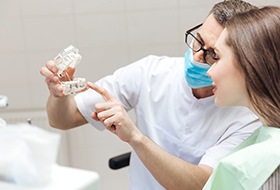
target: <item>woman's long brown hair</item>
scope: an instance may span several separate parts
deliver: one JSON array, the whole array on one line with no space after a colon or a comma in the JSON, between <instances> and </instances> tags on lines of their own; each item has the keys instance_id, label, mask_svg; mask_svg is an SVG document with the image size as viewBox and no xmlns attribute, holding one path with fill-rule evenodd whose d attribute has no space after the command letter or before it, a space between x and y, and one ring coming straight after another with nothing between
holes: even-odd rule
<instances>
[{"instance_id":1,"label":"woman's long brown hair","mask_svg":"<svg viewBox=\"0 0 280 190\"><path fill-rule=\"evenodd\" d=\"M250 102L252 107L261 118L265 125L276 127L280 128L280 50L280 7L268 6L257 10L253 10L243 13L237 15L226 24L226 28L228 32L228 36L226 42L229 47L233 50L237 63L237 68L239 68L244 75L248 94L250 98Z\"/></svg>"}]
</instances>

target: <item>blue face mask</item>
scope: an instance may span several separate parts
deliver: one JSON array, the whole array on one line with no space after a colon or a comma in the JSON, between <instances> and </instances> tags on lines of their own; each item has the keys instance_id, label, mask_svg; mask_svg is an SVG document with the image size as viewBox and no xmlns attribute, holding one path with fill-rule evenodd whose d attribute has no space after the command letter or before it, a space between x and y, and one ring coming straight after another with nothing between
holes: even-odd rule
<instances>
[{"instance_id":1,"label":"blue face mask","mask_svg":"<svg viewBox=\"0 0 280 190\"><path fill-rule=\"evenodd\" d=\"M208 64L198 62L194 61L193 56L192 50L191 49L187 49L189 50L185 53L185 77L187 82L190 87L196 89L196 88L200 88L213 85L212 84L212 80L207 74L207 72L210 67Z\"/></svg>"}]
</instances>

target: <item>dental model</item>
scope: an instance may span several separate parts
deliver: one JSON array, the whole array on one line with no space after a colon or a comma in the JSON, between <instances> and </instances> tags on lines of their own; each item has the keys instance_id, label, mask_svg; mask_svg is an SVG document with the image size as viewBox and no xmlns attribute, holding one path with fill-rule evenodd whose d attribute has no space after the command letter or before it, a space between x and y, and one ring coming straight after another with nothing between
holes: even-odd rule
<instances>
[{"instance_id":1,"label":"dental model","mask_svg":"<svg viewBox=\"0 0 280 190\"><path fill-rule=\"evenodd\" d=\"M86 89L87 89L86 79L84 78L74 78L73 81L71 81L61 82L62 86L64 87L63 94L65 95L74 94L84 91Z\"/></svg>"},{"instance_id":2,"label":"dental model","mask_svg":"<svg viewBox=\"0 0 280 190\"><path fill-rule=\"evenodd\" d=\"M60 52L54 59L55 62L59 70L57 74L58 74L59 77L61 77L63 76L63 72L69 67L75 68L81 61L81 56L78 49L71 45L61 51Z\"/></svg>"},{"instance_id":3,"label":"dental model","mask_svg":"<svg viewBox=\"0 0 280 190\"><path fill-rule=\"evenodd\" d=\"M78 49L71 45L61 51L60 52L54 59L54 61L59 70L57 73L60 78L62 78L65 74L68 79L70 79L66 70L69 67L75 68L81 61L81 56ZM75 94L83 91L87 89L86 79L84 78L74 78L73 80L65 81L61 82L61 85L64 87L63 92L64 95Z\"/></svg>"}]
</instances>

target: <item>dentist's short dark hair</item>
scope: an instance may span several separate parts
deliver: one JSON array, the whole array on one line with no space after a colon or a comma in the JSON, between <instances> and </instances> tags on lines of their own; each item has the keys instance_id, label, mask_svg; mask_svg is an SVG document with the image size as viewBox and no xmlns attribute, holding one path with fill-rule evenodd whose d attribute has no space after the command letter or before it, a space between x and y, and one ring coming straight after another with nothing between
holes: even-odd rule
<instances>
[{"instance_id":1,"label":"dentist's short dark hair","mask_svg":"<svg viewBox=\"0 0 280 190\"><path fill-rule=\"evenodd\" d=\"M257 7L247 2L240 0L225 0L223 1L218 3L214 5L209 14L213 14L216 20L221 26L225 27L226 22L231 18L238 13L246 12L253 9L257 9Z\"/></svg>"}]
</instances>

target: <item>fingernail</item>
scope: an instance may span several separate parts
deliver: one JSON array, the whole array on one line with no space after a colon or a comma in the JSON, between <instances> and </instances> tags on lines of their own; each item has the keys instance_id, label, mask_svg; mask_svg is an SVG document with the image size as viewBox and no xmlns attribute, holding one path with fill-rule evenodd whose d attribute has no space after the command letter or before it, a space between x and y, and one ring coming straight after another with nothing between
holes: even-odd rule
<instances>
[{"instance_id":1,"label":"fingernail","mask_svg":"<svg viewBox=\"0 0 280 190\"><path fill-rule=\"evenodd\" d=\"M55 82L57 82L59 80L58 77L54 76L52 80Z\"/></svg>"}]
</instances>

